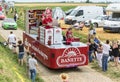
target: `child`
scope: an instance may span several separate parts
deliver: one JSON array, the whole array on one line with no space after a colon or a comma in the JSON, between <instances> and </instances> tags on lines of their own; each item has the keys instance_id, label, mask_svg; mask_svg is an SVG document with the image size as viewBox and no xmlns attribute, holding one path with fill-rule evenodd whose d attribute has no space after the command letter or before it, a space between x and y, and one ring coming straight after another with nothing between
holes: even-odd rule
<instances>
[{"instance_id":1,"label":"child","mask_svg":"<svg viewBox=\"0 0 120 82\"><path fill-rule=\"evenodd\" d=\"M68 75L66 73L62 73L61 75L60 73L60 78L61 78L63 82L68 82Z\"/></svg>"}]
</instances>

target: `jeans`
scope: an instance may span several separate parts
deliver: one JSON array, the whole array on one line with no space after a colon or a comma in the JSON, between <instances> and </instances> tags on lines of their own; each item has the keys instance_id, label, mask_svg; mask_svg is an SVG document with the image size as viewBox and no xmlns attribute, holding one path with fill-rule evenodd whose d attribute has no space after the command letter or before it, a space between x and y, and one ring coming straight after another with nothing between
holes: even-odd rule
<instances>
[{"instance_id":1,"label":"jeans","mask_svg":"<svg viewBox=\"0 0 120 82\"><path fill-rule=\"evenodd\" d=\"M30 69L30 71L32 82L35 82L36 74L36 70L34 69Z\"/></svg>"},{"instance_id":2,"label":"jeans","mask_svg":"<svg viewBox=\"0 0 120 82\"><path fill-rule=\"evenodd\" d=\"M89 51L89 62L92 62L92 58L93 60L92 55L93 51Z\"/></svg>"},{"instance_id":3,"label":"jeans","mask_svg":"<svg viewBox=\"0 0 120 82\"><path fill-rule=\"evenodd\" d=\"M108 59L109 55L105 54L103 54L102 61L102 69L104 72L107 71L108 65Z\"/></svg>"}]
</instances>

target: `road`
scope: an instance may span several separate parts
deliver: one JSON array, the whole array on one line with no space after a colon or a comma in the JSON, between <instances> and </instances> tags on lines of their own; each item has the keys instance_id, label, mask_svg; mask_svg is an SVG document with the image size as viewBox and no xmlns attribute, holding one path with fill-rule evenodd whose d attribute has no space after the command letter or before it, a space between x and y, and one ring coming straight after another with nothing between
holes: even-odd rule
<instances>
[{"instance_id":1,"label":"road","mask_svg":"<svg viewBox=\"0 0 120 82\"><path fill-rule=\"evenodd\" d=\"M55 70L49 69L41 64L40 62L39 65L39 72L40 76L44 79L45 82L62 82L59 75L62 73L67 73L69 76L69 82L113 82L111 79L105 76L100 73L95 71L96 70L91 69L89 65L87 66L80 67L76 68L66 69ZM0 29L0 33L2 37L6 40L7 40L7 38L11 30L5 30L1 28ZM22 41L22 35L23 31L19 29L17 30L12 30L13 32L17 37L17 39L21 39ZM1 20L0 22L0 28L1 26Z\"/></svg>"}]
</instances>

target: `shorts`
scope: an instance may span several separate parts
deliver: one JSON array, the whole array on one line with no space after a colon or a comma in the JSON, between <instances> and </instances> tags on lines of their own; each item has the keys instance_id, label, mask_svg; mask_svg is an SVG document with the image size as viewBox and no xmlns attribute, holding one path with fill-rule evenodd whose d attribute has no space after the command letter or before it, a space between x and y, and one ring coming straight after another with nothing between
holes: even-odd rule
<instances>
[{"instance_id":1,"label":"shorts","mask_svg":"<svg viewBox=\"0 0 120 82\"><path fill-rule=\"evenodd\" d=\"M24 53L25 52L19 52L18 59L23 59Z\"/></svg>"}]
</instances>

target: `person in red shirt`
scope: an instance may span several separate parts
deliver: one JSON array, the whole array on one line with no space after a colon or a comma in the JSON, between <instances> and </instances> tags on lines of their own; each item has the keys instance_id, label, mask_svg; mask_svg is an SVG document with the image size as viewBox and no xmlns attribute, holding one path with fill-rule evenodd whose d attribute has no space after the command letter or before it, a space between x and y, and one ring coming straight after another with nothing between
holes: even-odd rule
<instances>
[{"instance_id":1,"label":"person in red shirt","mask_svg":"<svg viewBox=\"0 0 120 82\"><path fill-rule=\"evenodd\" d=\"M45 26L46 29L52 28L52 18L47 16L48 15L45 15L43 20L42 21L42 25Z\"/></svg>"},{"instance_id":2,"label":"person in red shirt","mask_svg":"<svg viewBox=\"0 0 120 82\"><path fill-rule=\"evenodd\" d=\"M66 31L66 39L73 36L72 32L72 28L71 27L67 29L69 30Z\"/></svg>"},{"instance_id":3,"label":"person in red shirt","mask_svg":"<svg viewBox=\"0 0 120 82\"><path fill-rule=\"evenodd\" d=\"M72 28L68 28L68 30L66 32L66 43L69 44L74 41L74 38L72 32Z\"/></svg>"}]
</instances>

